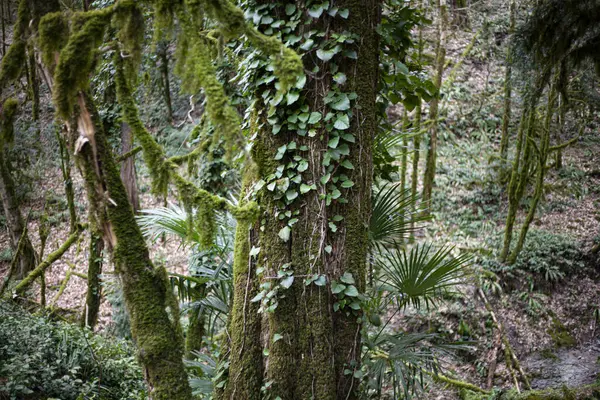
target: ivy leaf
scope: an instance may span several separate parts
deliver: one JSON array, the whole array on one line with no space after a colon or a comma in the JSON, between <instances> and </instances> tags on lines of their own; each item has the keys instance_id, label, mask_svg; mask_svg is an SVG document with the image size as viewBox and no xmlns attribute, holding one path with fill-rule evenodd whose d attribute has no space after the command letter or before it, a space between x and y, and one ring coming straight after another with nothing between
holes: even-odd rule
<instances>
[{"instance_id":1,"label":"ivy leaf","mask_svg":"<svg viewBox=\"0 0 600 400\"><path fill-rule=\"evenodd\" d=\"M350 302L349 307L352 308L354 310L360 310L361 306L360 308L360 303L355 301L351 303Z\"/></svg>"},{"instance_id":2,"label":"ivy leaf","mask_svg":"<svg viewBox=\"0 0 600 400\"><path fill-rule=\"evenodd\" d=\"M322 116L320 112L311 112L308 121L309 124L315 124L317 123L321 120Z\"/></svg>"},{"instance_id":3,"label":"ivy leaf","mask_svg":"<svg viewBox=\"0 0 600 400\"><path fill-rule=\"evenodd\" d=\"M328 182L329 182L331 175L332 174L328 173L326 174L321 178L320 183L324 185Z\"/></svg>"},{"instance_id":4,"label":"ivy leaf","mask_svg":"<svg viewBox=\"0 0 600 400\"><path fill-rule=\"evenodd\" d=\"M354 168L353 164L348 160L346 158L340 165L345 168L348 169L353 170Z\"/></svg>"},{"instance_id":5,"label":"ivy leaf","mask_svg":"<svg viewBox=\"0 0 600 400\"><path fill-rule=\"evenodd\" d=\"M292 92L288 92L286 96L287 104L288 105L290 105L294 103L298 100L300 95L299 92L291 91Z\"/></svg>"},{"instance_id":6,"label":"ivy leaf","mask_svg":"<svg viewBox=\"0 0 600 400\"><path fill-rule=\"evenodd\" d=\"M290 16L291 15L296 11L296 6L293 4L288 3L285 8L286 15Z\"/></svg>"},{"instance_id":7,"label":"ivy leaf","mask_svg":"<svg viewBox=\"0 0 600 400\"><path fill-rule=\"evenodd\" d=\"M291 228L288 226L286 226L280 230L278 234L279 237L285 242L289 241L291 232Z\"/></svg>"},{"instance_id":8,"label":"ivy leaf","mask_svg":"<svg viewBox=\"0 0 600 400\"><path fill-rule=\"evenodd\" d=\"M276 332L273 336L272 342L275 343L280 340L283 339L283 335L277 333Z\"/></svg>"},{"instance_id":9,"label":"ivy leaf","mask_svg":"<svg viewBox=\"0 0 600 400\"><path fill-rule=\"evenodd\" d=\"M282 145L284 146L279 147L277 151L276 155L274 159L277 160L281 160L284 156L287 150L287 145Z\"/></svg>"},{"instance_id":10,"label":"ivy leaf","mask_svg":"<svg viewBox=\"0 0 600 400\"><path fill-rule=\"evenodd\" d=\"M324 275L321 275L314 281L315 285L320 286L325 286L326 284L326 279Z\"/></svg>"},{"instance_id":11,"label":"ivy leaf","mask_svg":"<svg viewBox=\"0 0 600 400\"><path fill-rule=\"evenodd\" d=\"M337 46L329 50L318 49L317 52L317 57L322 60L322 61L327 62L331 60L335 54L337 54L339 50Z\"/></svg>"},{"instance_id":12,"label":"ivy leaf","mask_svg":"<svg viewBox=\"0 0 600 400\"><path fill-rule=\"evenodd\" d=\"M343 85L347 80L347 78L345 74L341 72L337 72L333 77L333 80L337 83L341 85Z\"/></svg>"},{"instance_id":13,"label":"ivy leaf","mask_svg":"<svg viewBox=\"0 0 600 400\"><path fill-rule=\"evenodd\" d=\"M312 49L315 43L313 39L307 39L300 47L300 49L307 51Z\"/></svg>"},{"instance_id":14,"label":"ivy leaf","mask_svg":"<svg viewBox=\"0 0 600 400\"><path fill-rule=\"evenodd\" d=\"M351 143L355 143L355 137L353 135L349 134L345 134L343 135L342 136L343 140L344 140Z\"/></svg>"},{"instance_id":15,"label":"ivy leaf","mask_svg":"<svg viewBox=\"0 0 600 400\"><path fill-rule=\"evenodd\" d=\"M344 291L344 294L350 297L356 297L359 295L358 291L355 286L351 285L352 286L348 286Z\"/></svg>"},{"instance_id":16,"label":"ivy leaf","mask_svg":"<svg viewBox=\"0 0 600 400\"><path fill-rule=\"evenodd\" d=\"M311 190L311 186L305 184L301 184L300 189L300 193L303 194L304 194L310 191Z\"/></svg>"},{"instance_id":17,"label":"ivy leaf","mask_svg":"<svg viewBox=\"0 0 600 400\"><path fill-rule=\"evenodd\" d=\"M338 96L335 101L330 104L330 107L338 111L344 111L349 109L350 107L350 101L348 96L344 93L343 93L339 95Z\"/></svg>"},{"instance_id":18,"label":"ivy leaf","mask_svg":"<svg viewBox=\"0 0 600 400\"><path fill-rule=\"evenodd\" d=\"M262 300L263 299L266 292L264 291L262 291L259 293L249 301L253 302L258 302Z\"/></svg>"},{"instance_id":19,"label":"ivy leaf","mask_svg":"<svg viewBox=\"0 0 600 400\"><path fill-rule=\"evenodd\" d=\"M350 150L348 144L346 144L344 143L338 147L338 150L340 154L346 156L350 154Z\"/></svg>"},{"instance_id":20,"label":"ivy leaf","mask_svg":"<svg viewBox=\"0 0 600 400\"><path fill-rule=\"evenodd\" d=\"M306 75L302 74L298 79L295 86L297 89L301 89L305 86L307 79Z\"/></svg>"},{"instance_id":21,"label":"ivy leaf","mask_svg":"<svg viewBox=\"0 0 600 400\"><path fill-rule=\"evenodd\" d=\"M349 118L347 114L341 114L340 116L339 114L334 124L334 128L340 130L346 130L350 128L350 123Z\"/></svg>"},{"instance_id":22,"label":"ivy leaf","mask_svg":"<svg viewBox=\"0 0 600 400\"><path fill-rule=\"evenodd\" d=\"M332 294L337 294L343 292L346 288L346 286L342 284L336 282L332 282L331 286Z\"/></svg>"},{"instance_id":23,"label":"ivy leaf","mask_svg":"<svg viewBox=\"0 0 600 400\"><path fill-rule=\"evenodd\" d=\"M336 148L338 146L340 138L337 136L329 140L328 145L331 148Z\"/></svg>"},{"instance_id":24,"label":"ivy leaf","mask_svg":"<svg viewBox=\"0 0 600 400\"><path fill-rule=\"evenodd\" d=\"M309 15L314 18L319 18L322 14L324 10L324 4L320 4L312 7L308 10Z\"/></svg>"},{"instance_id":25,"label":"ivy leaf","mask_svg":"<svg viewBox=\"0 0 600 400\"><path fill-rule=\"evenodd\" d=\"M325 250L326 253L330 254L332 251L332 247L331 245L327 245L324 250Z\"/></svg>"},{"instance_id":26,"label":"ivy leaf","mask_svg":"<svg viewBox=\"0 0 600 400\"><path fill-rule=\"evenodd\" d=\"M336 224L332 222L329 222L328 224L330 229L331 229L332 232L336 232L337 230L338 229Z\"/></svg>"},{"instance_id":27,"label":"ivy leaf","mask_svg":"<svg viewBox=\"0 0 600 400\"><path fill-rule=\"evenodd\" d=\"M286 197L288 201L292 201L298 197L298 192L294 190L290 190L286 192Z\"/></svg>"},{"instance_id":28,"label":"ivy leaf","mask_svg":"<svg viewBox=\"0 0 600 400\"><path fill-rule=\"evenodd\" d=\"M343 182L342 181L341 187L344 188L350 188L354 186L354 182L351 180L347 180Z\"/></svg>"},{"instance_id":29,"label":"ivy leaf","mask_svg":"<svg viewBox=\"0 0 600 400\"><path fill-rule=\"evenodd\" d=\"M262 248L253 246L250 252L249 253L250 257L254 257L258 255L260 251L260 249Z\"/></svg>"},{"instance_id":30,"label":"ivy leaf","mask_svg":"<svg viewBox=\"0 0 600 400\"><path fill-rule=\"evenodd\" d=\"M342 282L347 284L351 285L355 284L355 281L351 273L347 272L345 272L340 279Z\"/></svg>"},{"instance_id":31,"label":"ivy leaf","mask_svg":"<svg viewBox=\"0 0 600 400\"><path fill-rule=\"evenodd\" d=\"M338 199L341 195L341 193L338 188L334 189L332 193L331 194L332 199Z\"/></svg>"},{"instance_id":32,"label":"ivy leaf","mask_svg":"<svg viewBox=\"0 0 600 400\"><path fill-rule=\"evenodd\" d=\"M307 170L308 168L308 162L305 160L301 160L303 161L300 161L298 166L297 169L298 172L303 172Z\"/></svg>"},{"instance_id":33,"label":"ivy leaf","mask_svg":"<svg viewBox=\"0 0 600 400\"><path fill-rule=\"evenodd\" d=\"M302 122L307 122L309 118L309 114L307 113L301 113L298 117L298 119Z\"/></svg>"},{"instance_id":34,"label":"ivy leaf","mask_svg":"<svg viewBox=\"0 0 600 400\"><path fill-rule=\"evenodd\" d=\"M347 19L349 15L349 9L343 9L338 11L338 15L345 19Z\"/></svg>"},{"instance_id":35,"label":"ivy leaf","mask_svg":"<svg viewBox=\"0 0 600 400\"><path fill-rule=\"evenodd\" d=\"M293 275L285 278L281 281L280 285L286 289L289 289L293 283L294 281L294 277Z\"/></svg>"},{"instance_id":36,"label":"ivy leaf","mask_svg":"<svg viewBox=\"0 0 600 400\"><path fill-rule=\"evenodd\" d=\"M335 222L339 222L343 220L344 219L343 216L339 215L335 215L333 218L333 219Z\"/></svg>"}]
</instances>

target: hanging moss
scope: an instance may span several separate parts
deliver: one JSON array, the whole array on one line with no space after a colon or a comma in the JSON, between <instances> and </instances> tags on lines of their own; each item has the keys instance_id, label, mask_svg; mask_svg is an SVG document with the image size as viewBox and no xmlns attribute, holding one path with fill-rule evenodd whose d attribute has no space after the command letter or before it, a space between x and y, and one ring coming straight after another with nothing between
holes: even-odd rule
<instances>
[{"instance_id":1,"label":"hanging moss","mask_svg":"<svg viewBox=\"0 0 600 400\"><path fill-rule=\"evenodd\" d=\"M16 20L14 27L13 36L13 42L2 59L0 66L0 92L9 83L19 78L23 68L26 65L27 59L26 55L27 29L29 22L29 9L26 0L20 0Z\"/></svg>"},{"instance_id":2,"label":"hanging moss","mask_svg":"<svg viewBox=\"0 0 600 400\"><path fill-rule=\"evenodd\" d=\"M73 16L73 22L72 33L67 44L61 51L54 75L54 85L53 96L58 115L64 119L69 119L73 111L73 106L78 92L87 88L89 84L89 75L93 68L96 49L102 41L105 29L113 13L113 8L108 8L91 12L77 13ZM42 48L56 47L56 43L41 43Z\"/></svg>"},{"instance_id":3,"label":"hanging moss","mask_svg":"<svg viewBox=\"0 0 600 400\"><path fill-rule=\"evenodd\" d=\"M44 64L53 72L55 61L55 54L60 52L67 43L70 35L68 20L66 16L61 12L56 12L45 15L40 21L38 28L39 46Z\"/></svg>"},{"instance_id":4,"label":"hanging moss","mask_svg":"<svg viewBox=\"0 0 600 400\"><path fill-rule=\"evenodd\" d=\"M118 30L118 38L123 45L123 49L127 54L128 57L125 60L126 74L129 79L134 81L136 77L138 68L141 62L142 56L142 50L144 43L145 22L143 13L133 0L121 0L115 10L115 15L113 19L113 26Z\"/></svg>"}]
</instances>

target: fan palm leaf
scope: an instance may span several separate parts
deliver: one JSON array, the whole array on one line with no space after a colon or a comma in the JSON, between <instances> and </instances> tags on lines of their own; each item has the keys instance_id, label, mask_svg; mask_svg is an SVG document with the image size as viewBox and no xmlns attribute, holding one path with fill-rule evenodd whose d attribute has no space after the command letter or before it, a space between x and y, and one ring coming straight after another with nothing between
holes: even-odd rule
<instances>
[{"instance_id":1,"label":"fan palm leaf","mask_svg":"<svg viewBox=\"0 0 600 400\"><path fill-rule=\"evenodd\" d=\"M382 284L381 288L389 292L396 297L397 301L400 306L412 305L419 308L423 301L427 307L436 301L464 278L468 275L467 265L471 258L467 253L457 257L451 257L452 247L443 247L430 256L432 245L416 246L409 251L397 245L389 251L383 253L377 258L376 263L381 273L379 279Z\"/></svg>"}]
</instances>

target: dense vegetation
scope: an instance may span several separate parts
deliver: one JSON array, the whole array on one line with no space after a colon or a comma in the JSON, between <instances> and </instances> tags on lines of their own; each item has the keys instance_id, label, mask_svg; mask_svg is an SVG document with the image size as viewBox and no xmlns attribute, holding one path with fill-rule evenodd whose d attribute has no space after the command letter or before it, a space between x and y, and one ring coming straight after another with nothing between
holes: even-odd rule
<instances>
[{"instance_id":1,"label":"dense vegetation","mask_svg":"<svg viewBox=\"0 0 600 400\"><path fill-rule=\"evenodd\" d=\"M597 133L600 1L594 0L412 0L95 0L0 0L0 138L0 399L414 399L600 399L598 332L600 289L597 267L600 260L600 137Z\"/></svg>"}]
</instances>

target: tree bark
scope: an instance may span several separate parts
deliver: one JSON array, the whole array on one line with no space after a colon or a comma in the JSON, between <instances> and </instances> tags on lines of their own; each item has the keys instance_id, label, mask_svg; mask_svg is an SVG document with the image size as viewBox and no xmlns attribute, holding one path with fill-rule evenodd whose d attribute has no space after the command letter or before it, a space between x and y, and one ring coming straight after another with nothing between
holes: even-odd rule
<instances>
[{"instance_id":1,"label":"tree bark","mask_svg":"<svg viewBox=\"0 0 600 400\"><path fill-rule=\"evenodd\" d=\"M127 192L128 198L135 212L139 211L140 205L138 192L136 171L135 164L135 156L125 158L122 162L120 175ZM125 154L129 152L133 149L133 137L131 131L131 129L127 123L123 122L121 124L121 155Z\"/></svg>"}]
</instances>

